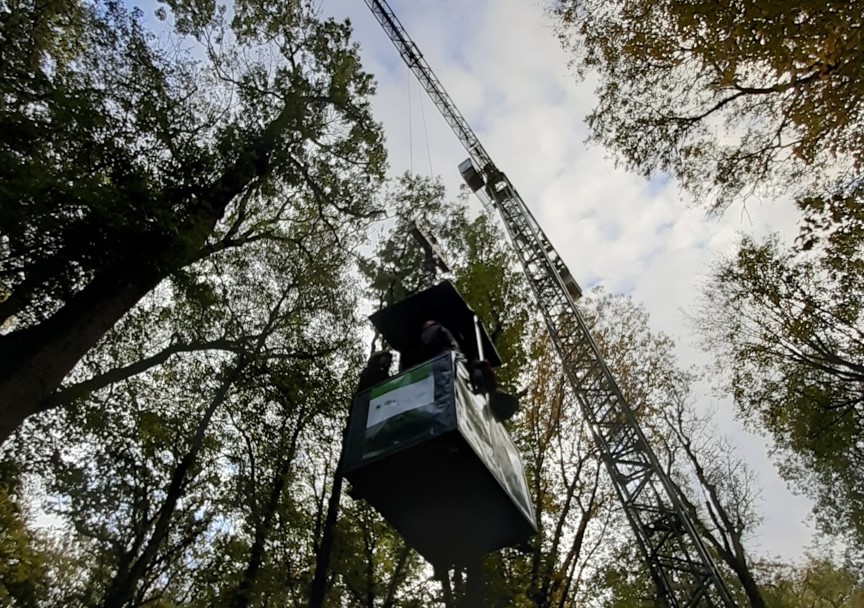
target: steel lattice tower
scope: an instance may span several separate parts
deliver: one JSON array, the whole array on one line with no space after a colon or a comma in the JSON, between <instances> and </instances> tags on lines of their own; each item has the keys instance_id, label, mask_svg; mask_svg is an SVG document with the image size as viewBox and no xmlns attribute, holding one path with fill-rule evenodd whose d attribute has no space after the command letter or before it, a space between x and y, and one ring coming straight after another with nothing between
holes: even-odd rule
<instances>
[{"instance_id":1,"label":"steel lattice tower","mask_svg":"<svg viewBox=\"0 0 864 608\"><path fill-rule=\"evenodd\" d=\"M567 380L592 431L592 435L657 589L659 601L672 608L715 607L733 608L735 604L716 564L683 505L679 488L663 469L608 368L575 303L581 293L563 261L505 174L498 169L385 0L364 0L414 74L466 149L485 184L481 191L499 212L546 324Z\"/></svg>"}]
</instances>

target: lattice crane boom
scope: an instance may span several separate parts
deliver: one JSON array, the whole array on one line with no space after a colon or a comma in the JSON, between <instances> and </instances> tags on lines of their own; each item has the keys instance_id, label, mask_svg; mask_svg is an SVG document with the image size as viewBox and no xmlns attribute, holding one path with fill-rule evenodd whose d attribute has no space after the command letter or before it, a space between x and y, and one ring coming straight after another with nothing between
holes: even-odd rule
<instances>
[{"instance_id":1,"label":"lattice crane boom","mask_svg":"<svg viewBox=\"0 0 864 608\"><path fill-rule=\"evenodd\" d=\"M658 599L672 608L736 606L717 566L688 513L677 485L665 472L645 436L632 409L623 396L575 303L581 292L566 266L510 181L496 166L385 0L364 0L403 58L462 143L483 179L485 195L498 210L544 319L569 385L590 427L594 440L658 591Z\"/></svg>"}]
</instances>

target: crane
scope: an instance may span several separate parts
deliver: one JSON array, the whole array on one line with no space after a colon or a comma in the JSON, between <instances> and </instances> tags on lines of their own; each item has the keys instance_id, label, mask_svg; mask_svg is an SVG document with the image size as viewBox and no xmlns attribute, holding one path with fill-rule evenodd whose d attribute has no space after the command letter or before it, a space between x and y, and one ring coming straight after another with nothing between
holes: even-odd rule
<instances>
[{"instance_id":1,"label":"crane","mask_svg":"<svg viewBox=\"0 0 864 608\"><path fill-rule=\"evenodd\" d=\"M644 434L633 410L622 394L575 303L581 295L581 290L552 244L507 176L499 170L426 61L418 48L385 0L364 0L408 66L439 110L468 153L469 158L459 166L463 178L485 203L497 209L546 325L567 381L591 430L592 436L657 590L658 601L671 608L710 607L733 608L735 604L715 562L684 506L680 489L664 470Z\"/></svg>"}]
</instances>

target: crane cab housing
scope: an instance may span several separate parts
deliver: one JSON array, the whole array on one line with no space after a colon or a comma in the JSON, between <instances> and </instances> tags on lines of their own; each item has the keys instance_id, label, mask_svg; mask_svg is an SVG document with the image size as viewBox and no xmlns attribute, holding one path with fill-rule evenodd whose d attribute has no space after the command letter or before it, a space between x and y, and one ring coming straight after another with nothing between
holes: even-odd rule
<instances>
[{"instance_id":1,"label":"crane cab housing","mask_svg":"<svg viewBox=\"0 0 864 608\"><path fill-rule=\"evenodd\" d=\"M435 565L457 564L491 551L525 542L536 530L534 514L520 457L503 424L497 419L489 405L489 394L474 381L469 362L483 357L493 367L502 363L489 337L463 299L449 282L443 282L375 313L369 318L387 342L401 354L400 373L354 396L345 447L344 476L352 485L352 496L367 500L418 552ZM462 352L447 350L422 360L419 337L425 321L436 320L451 331Z\"/></svg>"}]
</instances>

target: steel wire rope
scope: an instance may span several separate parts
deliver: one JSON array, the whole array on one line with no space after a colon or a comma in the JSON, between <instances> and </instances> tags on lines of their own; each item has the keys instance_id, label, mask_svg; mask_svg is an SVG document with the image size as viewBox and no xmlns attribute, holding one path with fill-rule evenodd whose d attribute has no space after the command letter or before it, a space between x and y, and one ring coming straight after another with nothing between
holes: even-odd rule
<instances>
[{"instance_id":1,"label":"steel wire rope","mask_svg":"<svg viewBox=\"0 0 864 608\"><path fill-rule=\"evenodd\" d=\"M425 116L423 101L423 91L420 90L421 86L418 80L417 86L420 91L419 97L421 118L423 125L424 134L427 153L427 158L429 166L429 175L430 179L434 179L434 173L431 159L431 155L427 124Z\"/></svg>"},{"instance_id":2,"label":"steel wire rope","mask_svg":"<svg viewBox=\"0 0 864 608\"><path fill-rule=\"evenodd\" d=\"M409 69L408 80L408 124L409 146L409 173L413 175L413 130L412 107L412 94L411 96L412 80L410 71Z\"/></svg>"}]
</instances>

